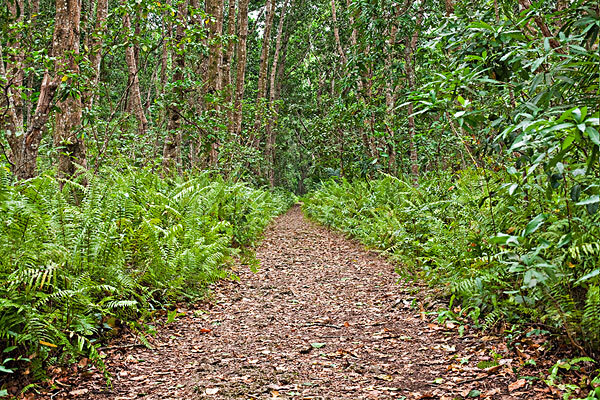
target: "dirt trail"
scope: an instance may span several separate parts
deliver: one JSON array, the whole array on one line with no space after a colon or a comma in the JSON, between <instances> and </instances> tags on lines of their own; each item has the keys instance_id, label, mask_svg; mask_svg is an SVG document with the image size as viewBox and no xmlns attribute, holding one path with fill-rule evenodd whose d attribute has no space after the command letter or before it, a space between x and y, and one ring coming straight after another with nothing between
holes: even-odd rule
<instances>
[{"instance_id":1,"label":"dirt trail","mask_svg":"<svg viewBox=\"0 0 600 400\"><path fill-rule=\"evenodd\" d=\"M107 389L97 374L70 391L69 397L96 399L236 399L278 398L299 399L449 399L474 398L504 399L534 398L534 390L510 374L511 359L501 361L502 365L486 372L475 366L479 361L490 360L489 347L502 348L502 344L468 331L460 338L454 326L444 327L424 321L419 310L411 305L420 287L400 285L392 265L338 234L305 220L299 208L294 208L271 225L256 253L261 265L257 274L244 267L238 271L240 282L226 282L215 285L212 302L204 310L187 310L186 315L161 328L153 340L154 350L134 347L111 351L107 360L114 376L112 389ZM548 394L538 393L540 398L549 398Z\"/></svg>"}]
</instances>

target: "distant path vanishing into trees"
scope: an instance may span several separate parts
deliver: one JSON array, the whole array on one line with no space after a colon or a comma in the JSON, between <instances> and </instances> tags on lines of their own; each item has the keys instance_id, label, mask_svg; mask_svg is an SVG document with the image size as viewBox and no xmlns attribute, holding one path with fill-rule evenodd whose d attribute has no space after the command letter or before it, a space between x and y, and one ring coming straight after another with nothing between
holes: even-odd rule
<instances>
[{"instance_id":1,"label":"distant path vanishing into trees","mask_svg":"<svg viewBox=\"0 0 600 400\"><path fill-rule=\"evenodd\" d=\"M116 344L106 350L110 354L106 359L113 376L113 389L107 389L98 373L64 393L70 398L111 399L253 399L279 398L298 399L433 399L477 398L484 399L548 399L553 397L542 386L534 387L513 375L511 365L515 365L502 341L467 328L460 337L454 324L439 325L431 322L415 300L424 298L425 287L400 283L392 265L360 245L304 218L299 207L295 208L277 219L265 233L265 238L256 253L261 265L257 273L251 272L247 266L239 267L239 282L222 282L215 285L212 299L201 310L183 310L186 314L159 328L157 336L151 339L154 350L127 344ZM492 349L499 364L486 369L476 367L482 361L493 361Z\"/></svg>"}]
</instances>

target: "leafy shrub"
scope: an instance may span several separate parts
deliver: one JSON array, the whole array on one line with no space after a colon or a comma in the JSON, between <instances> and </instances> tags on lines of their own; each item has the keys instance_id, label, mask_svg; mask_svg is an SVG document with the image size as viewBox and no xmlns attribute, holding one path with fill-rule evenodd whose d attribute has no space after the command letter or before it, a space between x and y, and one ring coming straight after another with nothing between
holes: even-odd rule
<instances>
[{"instance_id":1,"label":"leafy shrub","mask_svg":"<svg viewBox=\"0 0 600 400\"><path fill-rule=\"evenodd\" d=\"M118 320L140 329L137 321L145 313L182 298L201 295L207 284L228 274L221 266L237 246L250 244L274 216L286 210L294 199L290 195L259 190L242 183L232 183L206 173L186 179L164 180L151 173L132 169L121 172L106 170L99 176L88 175L89 184L85 187L68 180L61 191L54 177L42 176L14 186L5 170L0 171L0 348L6 349L0 367L0 372L10 372L20 366L17 354L38 354L32 361L38 373L44 361L51 357L56 361L84 353L102 366L94 345L98 336L110 328L109 320Z\"/></svg>"},{"instance_id":2,"label":"leafy shrub","mask_svg":"<svg viewBox=\"0 0 600 400\"><path fill-rule=\"evenodd\" d=\"M446 294L462 301L462 312L481 326L489 327L501 321L516 323L532 323L565 335L576 348L597 355L600 350L600 307L599 272L600 258L598 213L590 212L585 202L572 200L551 192L535 177L527 182L526 194L519 195L510 182L510 173L479 170L465 170L453 176L440 174L422 179L416 187L411 182L388 176L372 181L330 181L304 199L304 210L308 216L358 238L370 247L384 250L409 270L418 274L432 285L447 289Z\"/></svg>"}]
</instances>

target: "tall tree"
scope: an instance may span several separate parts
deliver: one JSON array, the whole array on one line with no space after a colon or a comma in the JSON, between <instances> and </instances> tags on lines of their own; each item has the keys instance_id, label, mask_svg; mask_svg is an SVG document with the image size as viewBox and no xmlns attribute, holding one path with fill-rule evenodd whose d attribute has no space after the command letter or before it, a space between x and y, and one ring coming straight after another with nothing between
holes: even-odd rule
<instances>
[{"instance_id":1,"label":"tall tree","mask_svg":"<svg viewBox=\"0 0 600 400\"><path fill-rule=\"evenodd\" d=\"M212 110L212 118L216 120L220 109L217 98L222 87L222 65L223 55L221 41L222 41L224 10L224 0L207 0L207 12L210 16L209 37L208 74L206 83L207 93L211 99L207 109ZM218 154L219 140L215 130L208 136L208 142L210 147L209 156L209 161L211 166L216 166L218 158Z\"/></svg>"},{"instance_id":2,"label":"tall tree","mask_svg":"<svg viewBox=\"0 0 600 400\"><path fill-rule=\"evenodd\" d=\"M138 120L138 135L141 137L145 137L148 129L148 121L144 111L141 98L141 92L139 78L139 68L137 64L135 45L130 39L133 35L129 11L126 8L123 17L123 26L129 42L125 48L125 57L128 69L128 101L129 107ZM127 7L127 0L121 0L124 7Z\"/></svg>"},{"instance_id":3,"label":"tall tree","mask_svg":"<svg viewBox=\"0 0 600 400\"><path fill-rule=\"evenodd\" d=\"M88 94L85 105L89 110L92 106L95 98L100 77L100 70L102 55L103 38L105 34L108 14L108 0L96 0L96 18L94 30L90 43L91 44L90 53L90 63L92 74L89 85L92 93Z\"/></svg>"},{"instance_id":4,"label":"tall tree","mask_svg":"<svg viewBox=\"0 0 600 400\"><path fill-rule=\"evenodd\" d=\"M61 111L57 113L54 131L54 144L58 152L58 172L60 177L68 178L73 176L77 170L77 166L86 167L86 149L81 128L82 108L82 103L80 95L74 91L65 93L57 104L57 108ZM76 86L79 73L78 56L80 52L80 38L81 0L56 0L56 9L55 33L53 45L53 54L56 59L55 70L60 71L63 76L62 81L68 86Z\"/></svg>"},{"instance_id":5,"label":"tall tree","mask_svg":"<svg viewBox=\"0 0 600 400\"><path fill-rule=\"evenodd\" d=\"M284 22L286 17L286 13L290 0L284 0L280 15L276 39L276 43L270 75L270 86L269 107L273 113L273 117L268 120L266 127L267 138L266 139L266 152L268 164L268 179L271 187L274 187L275 183L274 177L275 165L275 143L276 139L274 125L276 121L278 112L276 101L278 100L279 94L277 90L276 79L282 44Z\"/></svg>"},{"instance_id":6,"label":"tall tree","mask_svg":"<svg viewBox=\"0 0 600 400\"><path fill-rule=\"evenodd\" d=\"M186 27L188 4L188 0L181 0L177 7L177 24L174 43L172 47L173 51L173 74L172 79L175 88L174 97L169 103L167 107L167 134L163 148L163 169L168 173L172 173L176 170L181 172L181 165L179 162L181 155L181 111L178 105L184 102L185 92L181 84L184 80L185 64L185 43L184 39Z\"/></svg>"},{"instance_id":7,"label":"tall tree","mask_svg":"<svg viewBox=\"0 0 600 400\"><path fill-rule=\"evenodd\" d=\"M258 149L260 141L260 132L264 115L264 111L266 99L267 79L272 24L273 24L276 0L267 0L266 7L265 25L263 33L263 41L259 65L259 71L257 87L257 99L255 120L251 143L254 148Z\"/></svg>"},{"instance_id":8,"label":"tall tree","mask_svg":"<svg viewBox=\"0 0 600 400\"><path fill-rule=\"evenodd\" d=\"M424 7L422 3L417 13L415 26L412 35L406 37L405 44L404 58L405 60L405 69L409 91L412 92L415 90L415 79L416 81L413 59L413 55L416 48L424 12ZM411 172L415 178L419 175L418 152L415 141L416 133L414 115L414 106L413 101L409 101L407 109L408 117L408 125L410 145L410 150Z\"/></svg>"},{"instance_id":9,"label":"tall tree","mask_svg":"<svg viewBox=\"0 0 600 400\"><path fill-rule=\"evenodd\" d=\"M246 64L247 60L248 13L249 0L239 0L238 23L238 30L236 76L234 107L233 119L230 130L234 133L239 140L241 134L242 122L242 102L244 97Z\"/></svg>"},{"instance_id":10,"label":"tall tree","mask_svg":"<svg viewBox=\"0 0 600 400\"><path fill-rule=\"evenodd\" d=\"M236 21L236 0L229 0L227 19L227 40L226 45L223 50L222 67L222 82L221 87L226 90L224 103L230 105L232 97L232 88L230 87L232 80L231 66L232 64L235 47L235 40L234 40ZM230 112L228 117L231 117Z\"/></svg>"}]
</instances>

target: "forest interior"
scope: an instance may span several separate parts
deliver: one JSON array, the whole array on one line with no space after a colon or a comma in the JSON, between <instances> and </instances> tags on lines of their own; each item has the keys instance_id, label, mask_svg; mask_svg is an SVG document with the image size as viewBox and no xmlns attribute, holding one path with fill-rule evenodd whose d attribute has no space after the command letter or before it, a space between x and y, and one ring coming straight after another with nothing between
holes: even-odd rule
<instances>
[{"instance_id":1,"label":"forest interior","mask_svg":"<svg viewBox=\"0 0 600 400\"><path fill-rule=\"evenodd\" d=\"M591 0L0 0L0 398L13 399L440 399L600 399L600 4Z\"/></svg>"}]
</instances>

